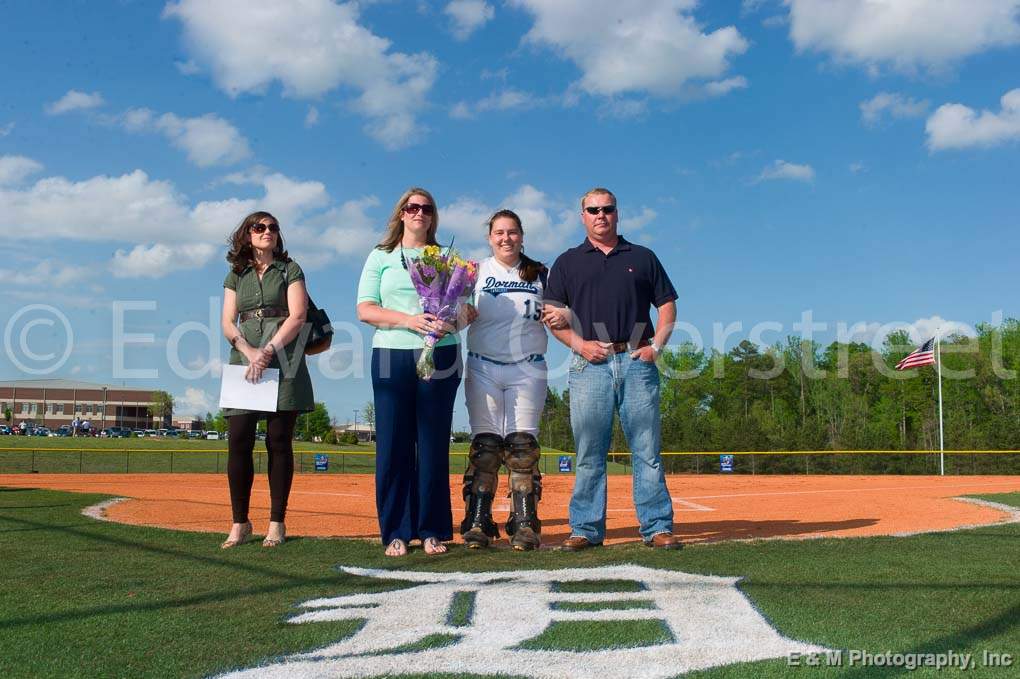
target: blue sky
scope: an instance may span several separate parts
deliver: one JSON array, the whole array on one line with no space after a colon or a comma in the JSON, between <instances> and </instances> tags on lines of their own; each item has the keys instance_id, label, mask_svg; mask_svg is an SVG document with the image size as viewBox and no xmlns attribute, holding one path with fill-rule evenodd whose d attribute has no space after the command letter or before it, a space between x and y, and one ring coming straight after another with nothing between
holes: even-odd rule
<instances>
[{"instance_id":1,"label":"blue sky","mask_svg":"<svg viewBox=\"0 0 1020 679\"><path fill-rule=\"evenodd\" d=\"M224 239L248 211L266 208L279 216L290 252L306 270L310 292L340 328L334 353L311 361L317 396L341 422L372 397L365 362L371 330L354 320L356 277L394 202L408 185L427 186L439 201L441 241L453 237L466 254L485 254L484 220L495 208L512 207L524 216L526 251L546 261L583 238L576 200L590 186L607 185L619 196L622 235L655 248L679 292L679 317L707 344L730 346L749 336L768 343L801 331L795 324L809 311L824 343L835 338L837 321L857 328L855 338L879 342L892 323L910 324L918 339L947 320L972 325L1020 315L1008 254L1018 247L1015 170L1020 133L1020 1L718 0L481 0L338 3L329 0L40 3L17 1L1 3L0 84L0 202L9 211L0 276L5 324L0 379L59 377L164 388L177 396L179 413L215 410L218 361L227 356L216 318L226 268ZM119 317L125 333L151 335L125 345L114 341ZM213 307L212 343L197 328L209 324ZM566 354L557 347L549 354L554 368ZM712 329L739 323L725 339ZM467 425L460 403L454 426Z\"/></svg>"}]
</instances>

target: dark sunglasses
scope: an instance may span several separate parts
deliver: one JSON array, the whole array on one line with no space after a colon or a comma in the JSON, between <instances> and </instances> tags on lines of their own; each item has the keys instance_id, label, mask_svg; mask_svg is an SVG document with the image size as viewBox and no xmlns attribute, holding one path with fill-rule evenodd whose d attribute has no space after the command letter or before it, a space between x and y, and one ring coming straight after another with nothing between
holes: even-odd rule
<instances>
[{"instance_id":1,"label":"dark sunglasses","mask_svg":"<svg viewBox=\"0 0 1020 679\"><path fill-rule=\"evenodd\" d=\"M434 205L428 204L406 203L402 209L406 214L413 215L417 214L420 210L425 215L434 215Z\"/></svg>"},{"instance_id":2,"label":"dark sunglasses","mask_svg":"<svg viewBox=\"0 0 1020 679\"><path fill-rule=\"evenodd\" d=\"M605 206L590 206L583 208L587 213L591 215L597 215L600 211L604 214L608 215L616 213L616 205L607 205Z\"/></svg>"},{"instance_id":3,"label":"dark sunglasses","mask_svg":"<svg viewBox=\"0 0 1020 679\"><path fill-rule=\"evenodd\" d=\"M275 223L269 224L258 223L250 226L250 232L257 234L261 234L266 231L267 227L271 233L275 234L279 233L280 229L279 225Z\"/></svg>"}]
</instances>

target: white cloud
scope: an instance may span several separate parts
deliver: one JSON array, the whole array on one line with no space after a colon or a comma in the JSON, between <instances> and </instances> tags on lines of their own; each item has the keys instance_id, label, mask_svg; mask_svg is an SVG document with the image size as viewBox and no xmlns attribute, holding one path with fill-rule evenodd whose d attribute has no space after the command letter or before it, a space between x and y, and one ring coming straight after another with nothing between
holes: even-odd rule
<instances>
[{"instance_id":1,"label":"white cloud","mask_svg":"<svg viewBox=\"0 0 1020 679\"><path fill-rule=\"evenodd\" d=\"M176 147L186 152L190 162L200 167L234 164L252 155L247 139L230 123L214 114L208 114L198 117L182 118L172 113L158 115L147 109L131 109L122 116L123 125L128 130L134 132L148 131L161 133Z\"/></svg>"},{"instance_id":2,"label":"white cloud","mask_svg":"<svg viewBox=\"0 0 1020 679\"><path fill-rule=\"evenodd\" d=\"M321 265L338 255L366 253L379 239L377 220L366 213L379 204L374 196L350 201L335 207L322 182L296 179L256 167L253 171L233 174L219 183L260 186L259 196L247 198L232 197L189 204L170 182L152 180L141 169L118 177L97 176L77 183L62 177L45 177L26 187L0 187L0 201L7 209L7 219L23 240L34 241L56 237L64 241L104 241L130 245L118 248L108 266L117 277L161 277L171 272L202 267L224 252L224 241L246 215L260 208L270 211L281 221L288 248L307 253L310 263ZM166 242L167 234L187 233L190 239L187 247ZM70 276L74 270L42 272L45 277Z\"/></svg>"},{"instance_id":3,"label":"white cloud","mask_svg":"<svg viewBox=\"0 0 1020 679\"><path fill-rule=\"evenodd\" d=\"M218 251L217 247L208 243L176 243L172 244L156 243L150 246L137 245L130 252L120 249L116 251L110 266L111 273L117 278L160 278L174 271L199 268L207 264Z\"/></svg>"},{"instance_id":4,"label":"white cloud","mask_svg":"<svg viewBox=\"0 0 1020 679\"><path fill-rule=\"evenodd\" d=\"M710 82L705 85L705 92L710 96L721 96L726 94L735 89L742 89L747 88L749 84L746 78L742 76L737 76L723 80Z\"/></svg>"},{"instance_id":5,"label":"white cloud","mask_svg":"<svg viewBox=\"0 0 1020 679\"><path fill-rule=\"evenodd\" d=\"M939 333L943 339L956 334L970 337L977 337L976 330L968 324L957 321L949 321L936 315L931 317L919 319L909 325L909 334L911 339L919 343L926 341Z\"/></svg>"},{"instance_id":6,"label":"white cloud","mask_svg":"<svg viewBox=\"0 0 1020 679\"><path fill-rule=\"evenodd\" d=\"M498 209L508 208L517 213L521 219L525 234L525 246L528 251L544 255L559 254L568 243L579 239L580 220L575 211L569 205L552 199L543 192L530 184L524 184L511 194L492 205L473 197L461 197L442 209L440 227L442 233L456 235L456 243L461 251L472 257L487 256L491 253L487 243L487 220Z\"/></svg>"},{"instance_id":7,"label":"white cloud","mask_svg":"<svg viewBox=\"0 0 1020 679\"><path fill-rule=\"evenodd\" d=\"M899 93L889 92L882 92L868 100L862 101L859 105L863 122L869 126L874 126L880 123L884 115L897 119L921 117L927 112L930 103L926 100L914 100Z\"/></svg>"},{"instance_id":8,"label":"white cloud","mask_svg":"<svg viewBox=\"0 0 1020 679\"><path fill-rule=\"evenodd\" d=\"M328 225L317 239L319 251L324 246L331 249L333 253L340 255L364 255L381 240L379 221L366 214L366 210L379 206L379 201L374 195L359 199L348 201L309 222L314 225ZM315 261L310 268L315 268Z\"/></svg>"},{"instance_id":9,"label":"white cloud","mask_svg":"<svg viewBox=\"0 0 1020 679\"><path fill-rule=\"evenodd\" d=\"M510 0L511 4L524 9L534 16L536 22L524 38L527 43L549 47L575 63L583 73L577 87L590 94L607 95L642 92L664 97L703 92L702 82L719 80L729 69L733 58L747 50L749 44L732 25L707 33L691 14L697 4L696 0L664 0L656 3L643 0Z\"/></svg>"},{"instance_id":10,"label":"white cloud","mask_svg":"<svg viewBox=\"0 0 1020 679\"><path fill-rule=\"evenodd\" d=\"M192 387L188 387L185 391L184 395L174 395L174 403L175 417L183 418L188 416L199 417L204 417L205 413L213 411L214 398L204 390Z\"/></svg>"},{"instance_id":11,"label":"white cloud","mask_svg":"<svg viewBox=\"0 0 1020 679\"><path fill-rule=\"evenodd\" d=\"M489 95L472 105L465 102L460 102L451 109L450 116L459 119L474 118L477 114L491 111L524 110L534 108L544 103L542 99L530 93L508 88Z\"/></svg>"},{"instance_id":12,"label":"white cloud","mask_svg":"<svg viewBox=\"0 0 1020 679\"><path fill-rule=\"evenodd\" d=\"M28 287L37 287L41 285L50 288L59 288L84 282L93 277L95 272L92 268L66 264L53 259L44 259L31 268L23 267L16 269L0 269L0 283L11 286Z\"/></svg>"},{"instance_id":13,"label":"white cloud","mask_svg":"<svg viewBox=\"0 0 1020 679\"><path fill-rule=\"evenodd\" d=\"M757 182L786 179L807 182L813 181L815 174L814 170L810 165L789 163L780 159L775 161L772 165L765 167L755 181Z\"/></svg>"},{"instance_id":14,"label":"white cloud","mask_svg":"<svg viewBox=\"0 0 1020 679\"><path fill-rule=\"evenodd\" d=\"M1020 88L1007 92L1001 99L1001 108L998 113L986 110L982 111L978 114L975 110L961 104L945 104L939 107L926 122L927 146L931 152L952 149L958 149L978 147L990 147L1007 142L1020 140Z\"/></svg>"},{"instance_id":15,"label":"white cloud","mask_svg":"<svg viewBox=\"0 0 1020 679\"><path fill-rule=\"evenodd\" d=\"M641 230L655 220L658 215L656 211L647 207L643 207L641 211L634 216L630 216L625 212L620 215L620 228L631 232Z\"/></svg>"},{"instance_id":16,"label":"white cloud","mask_svg":"<svg viewBox=\"0 0 1020 679\"><path fill-rule=\"evenodd\" d=\"M201 72L201 68L192 60L185 61L175 61L174 65L182 75L194 75Z\"/></svg>"},{"instance_id":17,"label":"white cloud","mask_svg":"<svg viewBox=\"0 0 1020 679\"><path fill-rule=\"evenodd\" d=\"M852 162L848 167L849 171L853 174L859 174L867 169L863 162Z\"/></svg>"},{"instance_id":18,"label":"white cloud","mask_svg":"<svg viewBox=\"0 0 1020 679\"><path fill-rule=\"evenodd\" d=\"M51 115L57 115L77 110L85 110L100 107L105 103L103 98L99 92L93 92L91 94L71 89L62 98L46 106L46 112Z\"/></svg>"},{"instance_id":19,"label":"white cloud","mask_svg":"<svg viewBox=\"0 0 1020 679\"><path fill-rule=\"evenodd\" d=\"M5 137L9 135L13 130L15 126L15 122L11 122L4 125L0 126L0 137Z\"/></svg>"},{"instance_id":20,"label":"white cloud","mask_svg":"<svg viewBox=\"0 0 1020 679\"><path fill-rule=\"evenodd\" d=\"M34 160L23 156L0 156L0 186L9 186L19 184L27 177L37 173L43 169L43 165Z\"/></svg>"},{"instance_id":21,"label":"white cloud","mask_svg":"<svg viewBox=\"0 0 1020 679\"><path fill-rule=\"evenodd\" d=\"M825 2L814 0L785 0L791 19L790 36L798 51L812 51L829 54L838 62L862 64L874 73L884 66L907 72L919 69L940 70L966 57L990 49L1020 43L1019 0L829 0Z\"/></svg>"},{"instance_id":22,"label":"white cloud","mask_svg":"<svg viewBox=\"0 0 1020 679\"><path fill-rule=\"evenodd\" d=\"M186 367L194 371L207 371L212 377L221 377L224 363L221 358L217 358L207 359L202 355L188 362ZM200 411L203 413L206 411Z\"/></svg>"},{"instance_id":23,"label":"white cloud","mask_svg":"<svg viewBox=\"0 0 1020 679\"><path fill-rule=\"evenodd\" d=\"M310 106L307 112L304 122L305 127L312 127L319 123L319 113L318 109L314 106Z\"/></svg>"},{"instance_id":24,"label":"white cloud","mask_svg":"<svg viewBox=\"0 0 1020 679\"><path fill-rule=\"evenodd\" d=\"M60 238L89 241L120 240L136 241L178 231L182 224L189 224L188 208L171 183L151 180L145 172L136 170L118 177L99 176L81 181L71 181L62 177L46 177L23 189L0 189L0 204L5 205L7 219L24 239Z\"/></svg>"},{"instance_id":25,"label":"white cloud","mask_svg":"<svg viewBox=\"0 0 1020 679\"><path fill-rule=\"evenodd\" d=\"M454 36L457 40L465 40L473 33L494 17L494 8L483 0L451 0L443 10L446 15L450 17L453 23L452 31Z\"/></svg>"},{"instance_id":26,"label":"white cloud","mask_svg":"<svg viewBox=\"0 0 1020 679\"><path fill-rule=\"evenodd\" d=\"M358 3L337 4L331 0L307 0L283 4L272 0L225 0L213 3L202 0L181 0L167 4L163 15L182 22L186 47L194 61L209 70L216 85L233 97L246 93L264 94L274 82L281 83L285 97L316 98L344 86L360 92L350 106L369 120L365 131L391 150L412 144L423 130L415 115L436 78L438 63L428 53L408 54L391 51L391 43L358 23Z\"/></svg>"}]
</instances>

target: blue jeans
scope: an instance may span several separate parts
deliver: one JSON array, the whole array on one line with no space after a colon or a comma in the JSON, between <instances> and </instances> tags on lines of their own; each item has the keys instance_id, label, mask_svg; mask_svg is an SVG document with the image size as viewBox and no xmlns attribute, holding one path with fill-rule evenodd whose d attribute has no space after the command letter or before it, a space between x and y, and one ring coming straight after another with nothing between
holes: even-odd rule
<instances>
[{"instance_id":1,"label":"blue jeans","mask_svg":"<svg viewBox=\"0 0 1020 679\"><path fill-rule=\"evenodd\" d=\"M633 358L625 351L611 356L604 363L590 363L577 353L573 355L569 375L569 389L571 424L577 450L576 478L569 507L571 534L584 537L594 543L602 543L605 537L607 498L607 456L611 442L613 415L617 411L632 455L633 469L633 494L641 537L646 540L659 533L673 531L673 509L661 459L660 380L657 365Z\"/></svg>"}]
</instances>

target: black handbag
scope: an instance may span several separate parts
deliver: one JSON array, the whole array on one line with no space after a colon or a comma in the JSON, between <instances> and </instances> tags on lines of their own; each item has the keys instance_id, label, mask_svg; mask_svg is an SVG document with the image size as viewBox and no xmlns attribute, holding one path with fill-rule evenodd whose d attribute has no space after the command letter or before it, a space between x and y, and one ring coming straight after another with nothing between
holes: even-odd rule
<instances>
[{"instance_id":1,"label":"black handbag","mask_svg":"<svg viewBox=\"0 0 1020 679\"><path fill-rule=\"evenodd\" d=\"M313 355L321 353L330 348L334 332L329 318L325 310L317 307L309 295L306 321L312 325L305 347L305 355Z\"/></svg>"}]
</instances>

